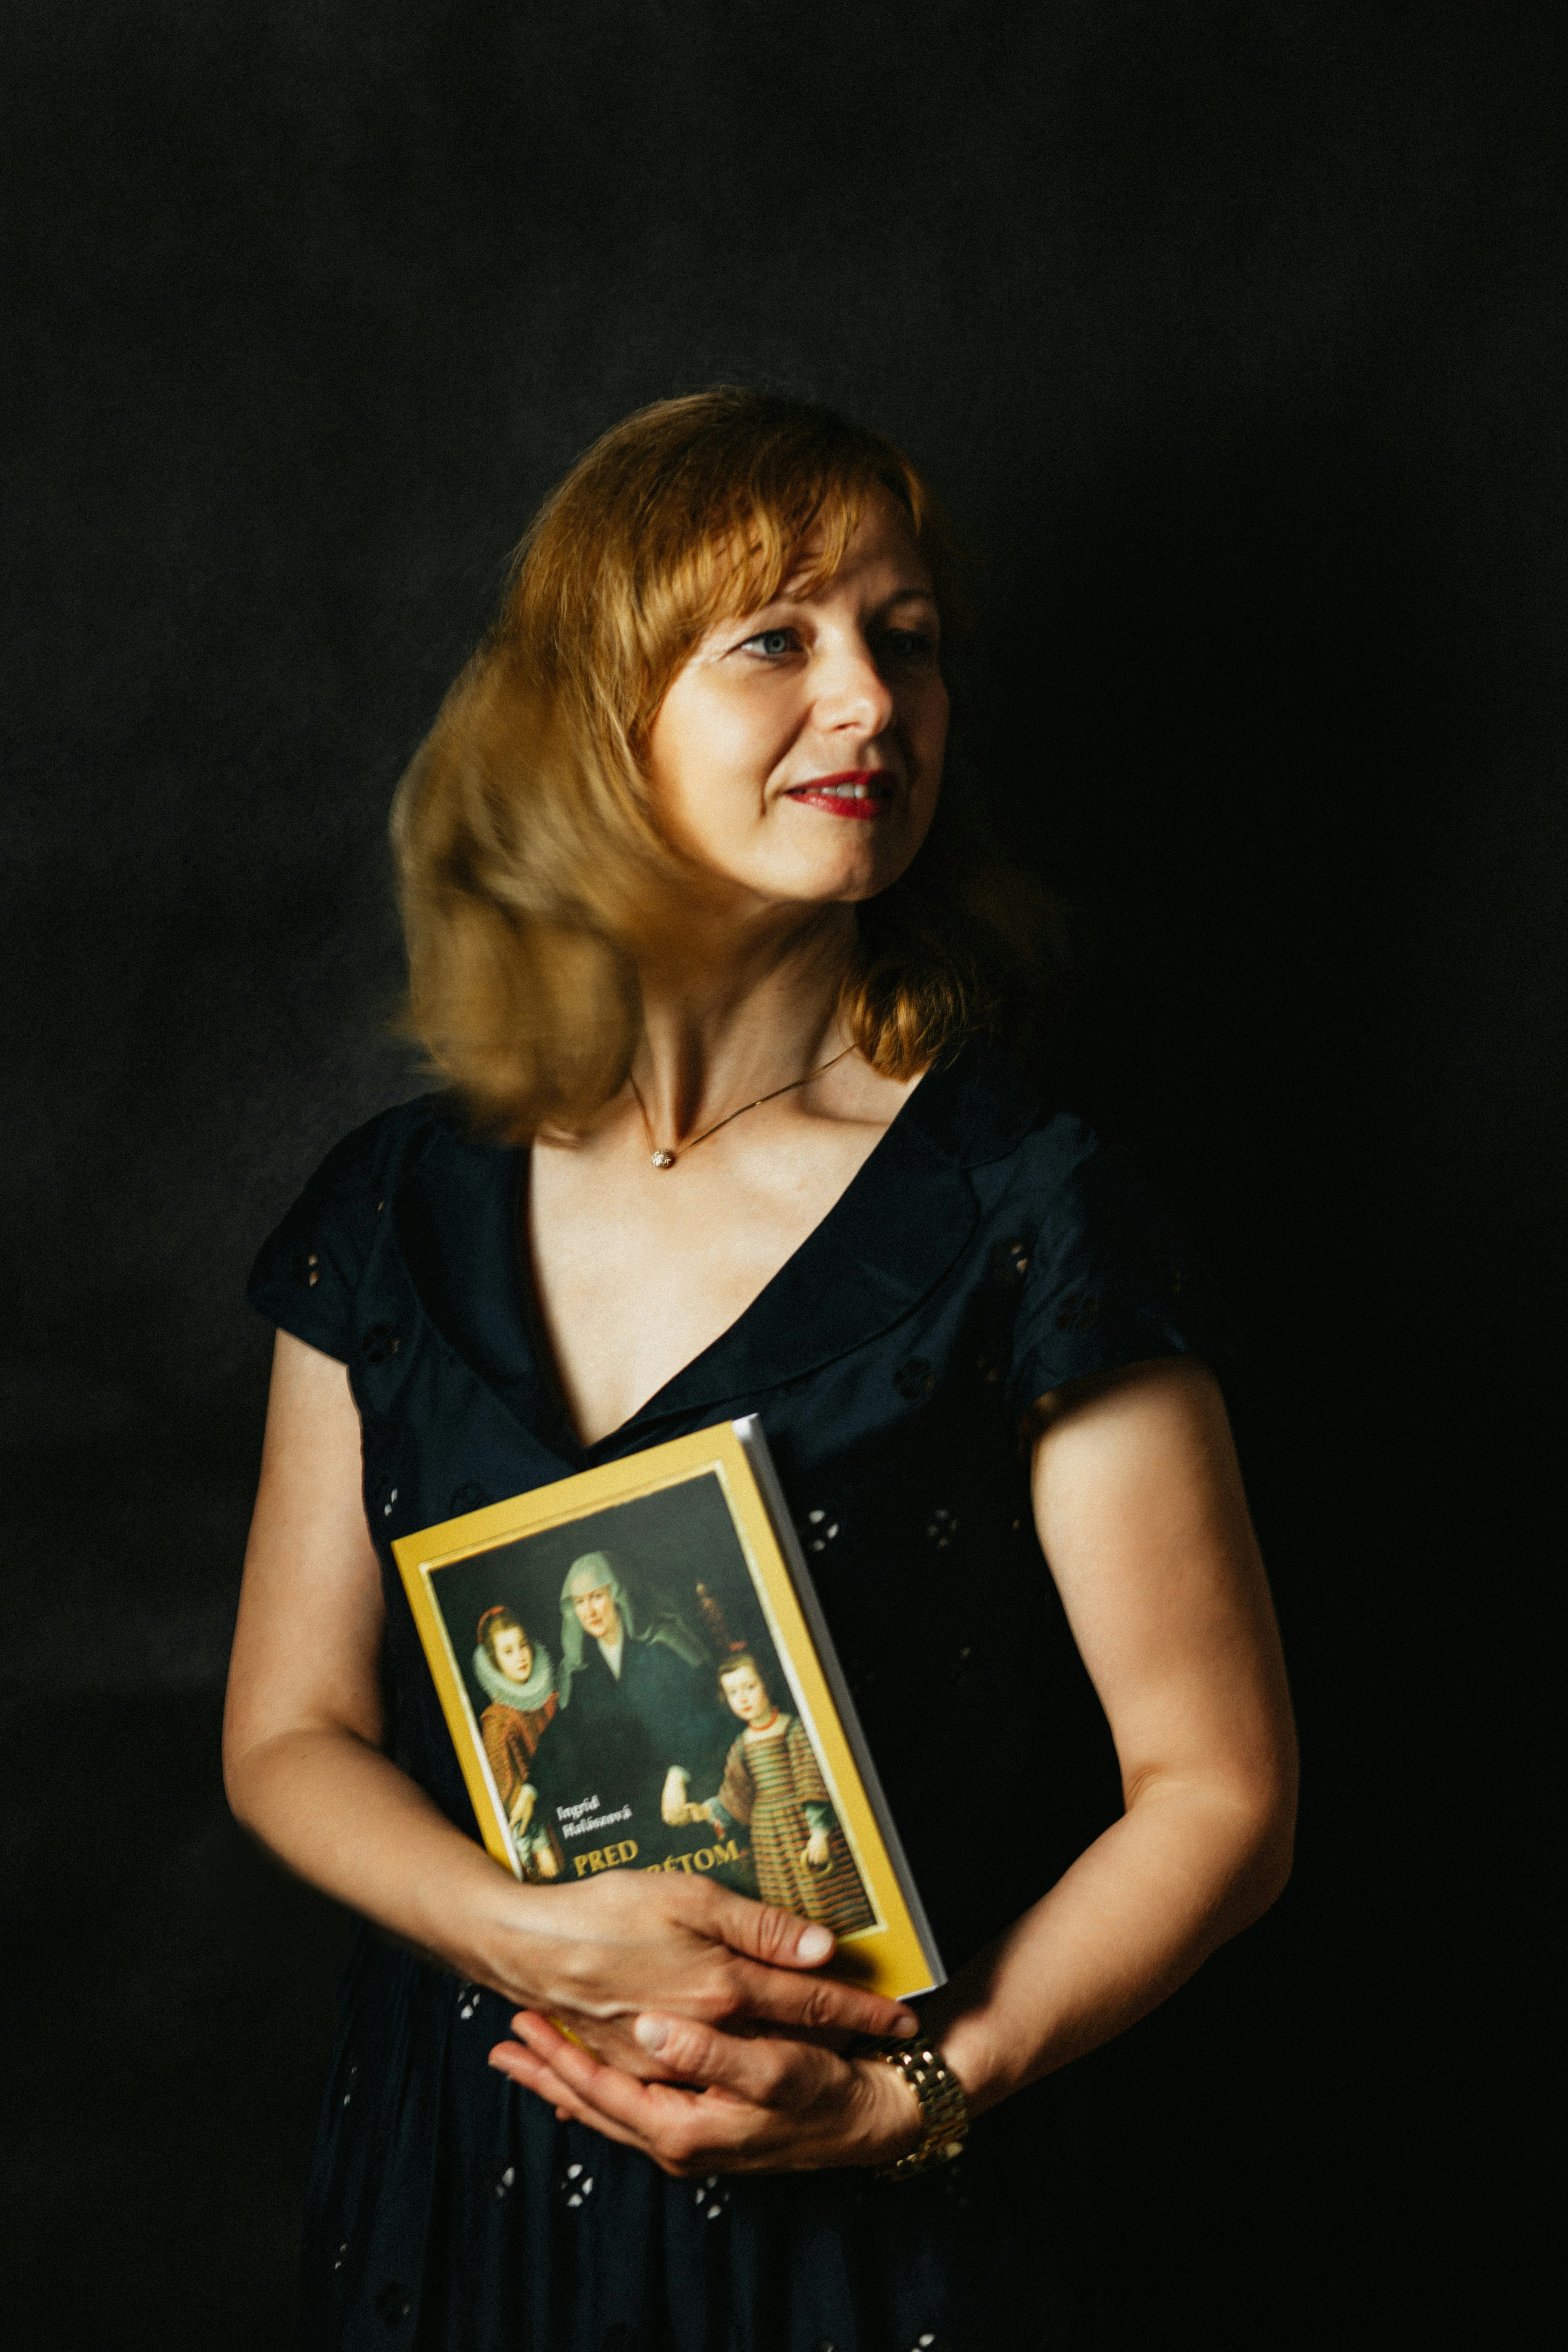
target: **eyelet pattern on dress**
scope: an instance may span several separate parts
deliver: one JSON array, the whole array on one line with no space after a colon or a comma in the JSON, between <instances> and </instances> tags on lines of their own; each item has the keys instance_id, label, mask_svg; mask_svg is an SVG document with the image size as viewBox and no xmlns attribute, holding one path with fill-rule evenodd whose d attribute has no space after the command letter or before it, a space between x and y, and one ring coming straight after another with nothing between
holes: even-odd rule
<instances>
[{"instance_id":1,"label":"eyelet pattern on dress","mask_svg":"<svg viewBox=\"0 0 1568 2352\"><path fill-rule=\"evenodd\" d=\"M1009 1286L1013 1286L1022 1283L1027 1273L1029 1263L1028 1246L1021 1238L1011 1237L994 1244L988 1255L988 1267L993 1278Z\"/></svg>"},{"instance_id":2,"label":"eyelet pattern on dress","mask_svg":"<svg viewBox=\"0 0 1568 2352\"><path fill-rule=\"evenodd\" d=\"M389 2330L395 2327L411 2314L414 2301L409 2291L401 2282L394 2280L386 2283L375 2294L374 2305L376 2314Z\"/></svg>"}]
</instances>

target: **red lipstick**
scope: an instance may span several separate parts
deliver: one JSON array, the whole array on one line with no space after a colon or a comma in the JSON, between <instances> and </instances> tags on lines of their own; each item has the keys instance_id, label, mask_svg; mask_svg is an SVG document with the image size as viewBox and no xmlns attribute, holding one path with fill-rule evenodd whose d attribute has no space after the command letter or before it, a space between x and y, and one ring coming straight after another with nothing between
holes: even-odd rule
<instances>
[{"instance_id":1,"label":"red lipstick","mask_svg":"<svg viewBox=\"0 0 1568 2352\"><path fill-rule=\"evenodd\" d=\"M879 770L857 770L817 778L788 791L786 797L828 814L855 821L868 822L886 814L893 804L894 782L888 772Z\"/></svg>"}]
</instances>

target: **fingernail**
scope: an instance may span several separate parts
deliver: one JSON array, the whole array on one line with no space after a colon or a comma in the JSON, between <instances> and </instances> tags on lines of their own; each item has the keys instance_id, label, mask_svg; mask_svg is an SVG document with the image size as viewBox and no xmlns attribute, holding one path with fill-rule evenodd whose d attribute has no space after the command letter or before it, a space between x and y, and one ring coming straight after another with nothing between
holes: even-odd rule
<instances>
[{"instance_id":1,"label":"fingernail","mask_svg":"<svg viewBox=\"0 0 1568 2352\"><path fill-rule=\"evenodd\" d=\"M663 2019L653 2015L642 2015L637 2018L633 2028L636 2038L644 2048L655 2053L662 2050L669 2037L669 2027Z\"/></svg>"},{"instance_id":2,"label":"fingernail","mask_svg":"<svg viewBox=\"0 0 1568 2352\"><path fill-rule=\"evenodd\" d=\"M836 1940L831 1932L822 1926L814 1924L806 1927L798 1938L797 1954L804 1960L814 1961L826 1958L835 1947Z\"/></svg>"},{"instance_id":3,"label":"fingernail","mask_svg":"<svg viewBox=\"0 0 1568 2352\"><path fill-rule=\"evenodd\" d=\"M919 2019L911 2012L905 2011L900 2012L891 2028L893 2035L900 2038L910 2038L919 2032Z\"/></svg>"}]
</instances>

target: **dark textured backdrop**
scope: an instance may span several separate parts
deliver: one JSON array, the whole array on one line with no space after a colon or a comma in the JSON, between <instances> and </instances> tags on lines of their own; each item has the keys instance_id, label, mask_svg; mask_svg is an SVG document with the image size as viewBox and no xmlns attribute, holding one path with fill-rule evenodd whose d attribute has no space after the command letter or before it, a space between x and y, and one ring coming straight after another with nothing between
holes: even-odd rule
<instances>
[{"instance_id":1,"label":"dark textured backdrop","mask_svg":"<svg viewBox=\"0 0 1568 2352\"><path fill-rule=\"evenodd\" d=\"M731 0L12 0L0 21L11 496L5 913L4 1790L14 1888L5 1938L10 2242L31 2345L285 2346L298 2200L341 1925L246 1848L223 1813L214 1744L268 1351L238 1299L248 1253L333 1137L417 1081L383 1033L398 977L383 828L391 784L493 602L508 548L547 484L597 430L646 398L728 377L826 395L907 441L987 561L986 748L1016 839L1075 906L1086 975L1063 1083L1187 1203L1230 1280L1251 1339L1238 1416L1295 1666L1309 1770L1300 1874L1278 1913L1130 2040L1064 2077L1059 2097L1096 2178L1123 2343L1231 2347L1519 2340L1507 2314L1525 2231L1489 2236L1471 2209L1509 2188L1513 2129L1485 2087L1510 2066L1530 1717L1519 1696L1549 1556L1528 1522L1549 1426L1535 1401L1555 1334L1563 661L1563 121L1556 7L1287 0L1038 0L1038 5Z\"/></svg>"}]
</instances>

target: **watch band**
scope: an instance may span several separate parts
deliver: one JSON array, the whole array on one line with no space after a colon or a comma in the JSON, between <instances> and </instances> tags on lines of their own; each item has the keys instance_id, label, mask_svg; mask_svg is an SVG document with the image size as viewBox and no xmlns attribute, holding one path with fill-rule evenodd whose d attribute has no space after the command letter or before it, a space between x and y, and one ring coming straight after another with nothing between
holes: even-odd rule
<instances>
[{"instance_id":1,"label":"watch band","mask_svg":"<svg viewBox=\"0 0 1568 2352\"><path fill-rule=\"evenodd\" d=\"M854 2054L872 2058L891 2067L908 2084L919 2105L924 2126L922 2138L914 2148L892 2163L877 2168L877 2178L901 2179L958 2157L964 2147L969 2123L968 2106L961 2085L932 2042L885 2037L865 2037Z\"/></svg>"}]
</instances>

